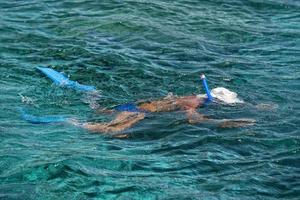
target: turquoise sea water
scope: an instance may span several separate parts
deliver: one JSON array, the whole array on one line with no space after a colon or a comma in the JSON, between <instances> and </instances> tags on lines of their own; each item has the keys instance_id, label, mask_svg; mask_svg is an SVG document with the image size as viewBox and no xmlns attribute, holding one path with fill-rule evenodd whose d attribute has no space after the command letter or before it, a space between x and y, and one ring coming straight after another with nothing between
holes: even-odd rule
<instances>
[{"instance_id":1,"label":"turquoise sea water","mask_svg":"<svg viewBox=\"0 0 300 200\"><path fill-rule=\"evenodd\" d=\"M45 1L30 0L18 1L1 1L0 6L0 169L0 199L195 199L300 199L300 156L299 117L300 99L300 1L294 0L181 0L176 1L158 0L120 0L86 1L82 0L58 1L51 0ZM210 105L198 111L216 118L231 118L244 117L257 119L257 124L251 127L232 129L221 129L205 124L189 125L181 112L148 115L146 119L125 132L129 134L129 139L118 139L91 133L66 124L46 125L32 125L19 118L18 107L25 107L35 115L66 114L84 121L106 121L109 117L97 114L85 103L86 95L70 90L56 87L36 70L36 66L50 66L85 84L95 85L103 96L98 102L101 106L106 107L139 100L160 98L171 92L180 96L202 91L199 73L206 73L211 88L222 86L237 92L246 104L234 107L230 106Z\"/></svg>"}]
</instances>

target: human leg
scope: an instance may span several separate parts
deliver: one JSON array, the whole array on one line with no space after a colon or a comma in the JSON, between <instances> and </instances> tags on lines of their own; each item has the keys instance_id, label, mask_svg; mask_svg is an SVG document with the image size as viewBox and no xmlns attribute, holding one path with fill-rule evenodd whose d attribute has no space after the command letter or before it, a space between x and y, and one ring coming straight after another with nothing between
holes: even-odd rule
<instances>
[{"instance_id":1,"label":"human leg","mask_svg":"<svg viewBox=\"0 0 300 200\"><path fill-rule=\"evenodd\" d=\"M86 123L80 126L90 131L95 132L105 133L116 132L122 131L128 128L129 128L141 120L144 119L145 115L145 113L133 112L122 112L118 114L115 119L107 123Z\"/></svg>"}]
</instances>

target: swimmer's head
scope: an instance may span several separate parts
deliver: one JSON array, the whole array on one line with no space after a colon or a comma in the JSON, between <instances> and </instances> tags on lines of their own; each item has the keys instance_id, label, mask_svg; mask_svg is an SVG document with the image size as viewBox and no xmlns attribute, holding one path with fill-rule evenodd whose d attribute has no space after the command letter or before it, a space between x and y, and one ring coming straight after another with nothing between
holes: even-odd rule
<instances>
[{"instance_id":1,"label":"swimmer's head","mask_svg":"<svg viewBox=\"0 0 300 200\"><path fill-rule=\"evenodd\" d=\"M243 103L245 102L241 100L237 97L237 93L231 91L223 87L220 87L212 89L211 94L213 97L222 103L229 104Z\"/></svg>"},{"instance_id":2,"label":"swimmer's head","mask_svg":"<svg viewBox=\"0 0 300 200\"><path fill-rule=\"evenodd\" d=\"M237 93L231 91L223 87L219 87L211 90L211 94L214 99L212 100L217 103L228 104L232 104L243 103L245 102L237 97ZM208 98L207 97L207 95L205 94L199 94L196 96L200 99Z\"/></svg>"},{"instance_id":3,"label":"swimmer's head","mask_svg":"<svg viewBox=\"0 0 300 200\"><path fill-rule=\"evenodd\" d=\"M226 104L230 104L243 103L243 101L238 98L237 97L237 93L231 91L223 87L214 88L214 89L210 91L207 84L205 75L203 73L201 76L202 84L206 94L198 94L197 97L200 98L205 98L207 99L206 103L207 102L213 101Z\"/></svg>"}]
</instances>

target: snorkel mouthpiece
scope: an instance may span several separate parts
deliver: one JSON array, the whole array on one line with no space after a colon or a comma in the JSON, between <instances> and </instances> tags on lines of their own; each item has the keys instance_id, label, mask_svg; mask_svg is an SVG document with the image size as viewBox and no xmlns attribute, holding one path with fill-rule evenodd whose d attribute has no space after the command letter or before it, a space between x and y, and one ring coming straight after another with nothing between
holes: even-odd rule
<instances>
[{"instance_id":1,"label":"snorkel mouthpiece","mask_svg":"<svg viewBox=\"0 0 300 200\"><path fill-rule=\"evenodd\" d=\"M213 100L213 98L208 87L208 85L206 81L206 78L204 74L201 75L202 84L207 96L207 101L209 102Z\"/></svg>"}]
</instances>

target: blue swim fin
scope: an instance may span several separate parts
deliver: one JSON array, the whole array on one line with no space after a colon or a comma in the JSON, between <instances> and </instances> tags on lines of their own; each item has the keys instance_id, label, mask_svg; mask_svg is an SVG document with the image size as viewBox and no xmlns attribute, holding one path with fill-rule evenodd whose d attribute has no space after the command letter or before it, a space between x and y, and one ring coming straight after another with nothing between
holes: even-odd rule
<instances>
[{"instance_id":1,"label":"blue swim fin","mask_svg":"<svg viewBox=\"0 0 300 200\"><path fill-rule=\"evenodd\" d=\"M76 81L73 81L69 79L61 73L54 70L50 68L41 67L37 67L38 71L39 70L48 77L56 84L60 86L69 88L74 89L80 91L85 91L89 92L96 91L96 88L93 86L86 85L80 84Z\"/></svg>"},{"instance_id":2,"label":"blue swim fin","mask_svg":"<svg viewBox=\"0 0 300 200\"><path fill-rule=\"evenodd\" d=\"M65 122L69 119L67 117L59 115L40 116L40 117L28 114L26 112L24 108L21 108L19 109L21 114L22 119L33 124L39 124L56 123L60 123Z\"/></svg>"}]
</instances>

